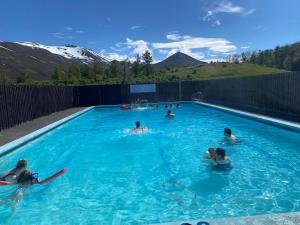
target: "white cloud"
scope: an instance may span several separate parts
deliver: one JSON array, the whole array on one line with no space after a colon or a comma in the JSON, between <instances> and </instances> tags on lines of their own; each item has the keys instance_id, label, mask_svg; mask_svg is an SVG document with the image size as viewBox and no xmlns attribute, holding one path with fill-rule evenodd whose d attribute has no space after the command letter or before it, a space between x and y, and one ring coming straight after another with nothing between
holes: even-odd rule
<instances>
[{"instance_id":1,"label":"white cloud","mask_svg":"<svg viewBox=\"0 0 300 225\"><path fill-rule=\"evenodd\" d=\"M141 26L137 25L133 25L135 26L130 26L132 27L129 29L134 30L141 28Z\"/></svg>"},{"instance_id":2,"label":"white cloud","mask_svg":"<svg viewBox=\"0 0 300 225\"><path fill-rule=\"evenodd\" d=\"M244 8L242 7L233 5L231 2L223 2L219 3L213 10L214 15L215 14L220 13L240 13L244 11Z\"/></svg>"},{"instance_id":3,"label":"white cloud","mask_svg":"<svg viewBox=\"0 0 300 225\"><path fill-rule=\"evenodd\" d=\"M249 46L242 46L239 48L243 49L247 49L251 47Z\"/></svg>"},{"instance_id":4,"label":"white cloud","mask_svg":"<svg viewBox=\"0 0 300 225\"><path fill-rule=\"evenodd\" d=\"M129 56L125 54L111 53L107 53L104 49L103 51L102 49L101 54L110 61L115 60L119 61L123 61L127 59L132 62L136 59L133 57L127 57Z\"/></svg>"},{"instance_id":5,"label":"white cloud","mask_svg":"<svg viewBox=\"0 0 300 225\"><path fill-rule=\"evenodd\" d=\"M65 26L64 28L65 30L72 31L73 29L73 28L69 26Z\"/></svg>"},{"instance_id":6,"label":"white cloud","mask_svg":"<svg viewBox=\"0 0 300 225\"><path fill-rule=\"evenodd\" d=\"M143 40L135 40L137 41L132 40L129 38L127 38L126 41L126 43L123 43L128 47L126 48L131 49L133 50L133 54L138 54L142 55L146 51L148 51L152 53L151 49L149 47L147 42Z\"/></svg>"},{"instance_id":7,"label":"white cloud","mask_svg":"<svg viewBox=\"0 0 300 225\"><path fill-rule=\"evenodd\" d=\"M85 32L82 30L76 30L76 33L83 34Z\"/></svg>"},{"instance_id":8,"label":"white cloud","mask_svg":"<svg viewBox=\"0 0 300 225\"><path fill-rule=\"evenodd\" d=\"M166 37L166 38L170 40L176 41L182 38L181 37L179 34L175 33L171 34L167 34Z\"/></svg>"},{"instance_id":9,"label":"white cloud","mask_svg":"<svg viewBox=\"0 0 300 225\"><path fill-rule=\"evenodd\" d=\"M246 16L250 15L255 12L255 10L257 9L253 8L247 11L243 7L236 5L229 1L223 1L219 2L215 2L207 9L207 13L206 14L203 18L203 21L212 22L213 26L217 26L221 25L221 22L217 15L220 13L237 14L241 14L242 16Z\"/></svg>"},{"instance_id":10,"label":"white cloud","mask_svg":"<svg viewBox=\"0 0 300 225\"><path fill-rule=\"evenodd\" d=\"M178 49L181 51L187 51L187 49L191 50L192 49L197 49L206 48L211 51L215 52L219 52L221 53L234 51L236 48L236 46L227 40L223 38L212 38L194 37L190 37L177 41L165 43L153 43L152 45L154 49Z\"/></svg>"},{"instance_id":11,"label":"white cloud","mask_svg":"<svg viewBox=\"0 0 300 225\"><path fill-rule=\"evenodd\" d=\"M60 32L55 32L57 33L52 33L50 34L56 38L61 39L72 39L73 37L74 36L66 35L65 34Z\"/></svg>"},{"instance_id":12,"label":"white cloud","mask_svg":"<svg viewBox=\"0 0 300 225\"><path fill-rule=\"evenodd\" d=\"M247 16L253 14L256 10L257 9L253 8L247 11L242 14L243 16Z\"/></svg>"}]
</instances>

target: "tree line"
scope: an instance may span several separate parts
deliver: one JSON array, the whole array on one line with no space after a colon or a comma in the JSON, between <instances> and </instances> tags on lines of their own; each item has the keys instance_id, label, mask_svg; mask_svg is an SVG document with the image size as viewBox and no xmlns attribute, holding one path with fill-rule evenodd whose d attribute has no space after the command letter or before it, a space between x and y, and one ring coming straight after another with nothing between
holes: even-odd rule
<instances>
[{"instance_id":1,"label":"tree line","mask_svg":"<svg viewBox=\"0 0 300 225\"><path fill-rule=\"evenodd\" d=\"M269 49L261 51L245 52L240 55L236 55L231 57L230 61L235 62L240 61L244 63L249 63L261 65L265 66L274 67L291 71L300 71L300 42L298 42L293 44L280 47L278 46L274 49Z\"/></svg>"},{"instance_id":2,"label":"tree line","mask_svg":"<svg viewBox=\"0 0 300 225\"><path fill-rule=\"evenodd\" d=\"M55 67L53 76L52 77L54 84L104 84L123 83L127 83L129 79L133 79L137 77L137 76L142 77L144 76L149 77L154 70L152 65L153 59L151 53L147 50L141 57L138 53L135 57L135 61L131 62L127 59L120 62L113 60L107 68L103 67L100 63L96 63L91 65L87 64L80 66L80 67L74 64L71 64L66 72L62 68L58 66Z\"/></svg>"}]
</instances>

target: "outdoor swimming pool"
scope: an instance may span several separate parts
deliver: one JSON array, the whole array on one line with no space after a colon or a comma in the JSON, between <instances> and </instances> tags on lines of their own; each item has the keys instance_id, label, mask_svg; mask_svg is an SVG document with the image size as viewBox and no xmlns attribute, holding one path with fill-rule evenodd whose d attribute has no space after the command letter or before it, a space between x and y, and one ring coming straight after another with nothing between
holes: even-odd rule
<instances>
[{"instance_id":1,"label":"outdoor swimming pool","mask_svg":"<svg viewBox=\"0 0 300 225\"><path fill-rule=\"evenodd\" d=\"M13 167L19 158L27 158L31 170L39 173L40 178L44 178L64 167L68 167L68 172L48 184L32 187L25 196L15 212L11 213L10 205L0 205L1 224L131 224L144 224L188 220L252 215L296 211L300 210L300 156L299 152L300 134L239 117L192 103L186 103L173 110L176 115L175 120L166 120L164 107L157 111L153 109L121 111L116 107L94 109L27 144L14 153L0 159L1 172ZM211 146L225 148L232 161L233 170L225 172L212 171L203 157L203 153ZM230 127L235 135L242 139L241 143L232 145L221 142L224 127ZM133 127L136 120L140 120L142 125L150 128L149 132L142 134L133 134L128 130ZM0 199L12 193L16 188L2 186L0 190ZM169 183L170 180L176 180L187 188Z\"/></svg>"}]
</instances>

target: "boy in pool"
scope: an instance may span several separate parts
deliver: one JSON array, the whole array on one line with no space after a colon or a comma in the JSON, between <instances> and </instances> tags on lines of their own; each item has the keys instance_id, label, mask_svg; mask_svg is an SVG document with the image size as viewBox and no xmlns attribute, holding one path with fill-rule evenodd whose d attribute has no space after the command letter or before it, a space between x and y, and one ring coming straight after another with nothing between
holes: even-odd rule
<instances>
[{"instance_id":1,"label":"boy in pool","mask_svg":"<svg viewBox=\"0 0 300 225\"><path fill-rule=\"evenodd\" d=\"M136 127L132 129L134 132L142 132L146 129L148 128L143 127L145 128L141 128L140 125L140 121L136 121Z\"/></svg>"},{"instance_id":2,"label":"boy in pool","mask_svg":"<svg viewBox=\"0 0 300 225\"><path fill-rule=\"evenodd\" d=\"M173 119L175 116L175 114L172 114L171 110L168 110L167 113L166 117L169 119Z\"/></svg>"},{"instance_id":3,"label":"boy in pool","mask_svg":"<svg viewBox=\"0 0 300 225\"><path fill-rule=\"evenodd\" d=\"M231 129L227 128L225 128L224 131L224 139L231 142L235 142L239 140L234 134L233 136Z\"/></svg>"},{"instance_id":4,"label":"boy in pool","mask_svg":"<svg viewBox=\"0 0 300 225\"><path fill-rule=\"evenodd\" d=\"M0 176L0 180L3 181L8 181L12 182L16 181L18 177L22 172L26 170L28 163L26 159L20 159L17 163L15 168L12 169L6 172Z\"/></svg>"}]
</instances>

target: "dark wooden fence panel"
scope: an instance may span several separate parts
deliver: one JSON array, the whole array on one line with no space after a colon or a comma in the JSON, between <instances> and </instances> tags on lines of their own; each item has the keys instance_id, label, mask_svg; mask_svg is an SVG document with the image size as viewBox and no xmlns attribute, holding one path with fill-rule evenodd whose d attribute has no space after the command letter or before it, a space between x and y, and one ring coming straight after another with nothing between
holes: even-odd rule
<instances>
[{"instance_id":1,"label":"dark wooden fence panel","mask_svg":"<svg viewBox=\"0 0 300 225\"><path fill-rule=\"evenodd\" d=\"M300 121L300 73L295 71L294 73L290 73L271 75L258 76L254 77L234 78L223 79L204 81L200 81L202 84L198 86L197 91L202 93L203 101L210 103L221 105L252 112L295 121Z\"/></svg>"},{"instance_id":2,"label":"dark wooden fence panel","mask_svg":"<svg viewBox=\"0 0 300 225\"><path fill-rule=\"evenodd\" d=\"M46 86L0 86L0 130L11 127L18 124L34 119L41 116L48 115L54 112L73 107L73 87Z\"/></svg>"}]
</instances>

